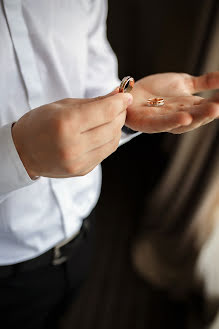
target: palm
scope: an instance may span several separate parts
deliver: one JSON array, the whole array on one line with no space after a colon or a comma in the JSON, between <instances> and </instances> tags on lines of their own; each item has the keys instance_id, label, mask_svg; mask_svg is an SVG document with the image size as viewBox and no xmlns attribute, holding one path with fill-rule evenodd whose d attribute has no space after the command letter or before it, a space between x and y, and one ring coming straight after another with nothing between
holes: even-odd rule
<instances>
[{"instance_id":1,"label":"palm","mask_svg":"<svg viewBox=\"0 0 219 329\"><path fill-rule=\"evenodd\" d=\"M167 73L151 75L140 80L134 86L132 93L134 100L133 104L128 108L127 115L126 125L135 130L151 133L157 132L168 131L175 133L180 133L194 129L206 123L211 121L219 116L219 107L218 96L213 100L209 100L207 101L198 96L193 96L193 94L203 90L219 88L219 72L215 72L199 77L193 77L187 74L181 73ZM159 96L164 97L165 105L161 107L146 107L146 100L151 97L156 97Z\"/></svg>"}]
</instances>

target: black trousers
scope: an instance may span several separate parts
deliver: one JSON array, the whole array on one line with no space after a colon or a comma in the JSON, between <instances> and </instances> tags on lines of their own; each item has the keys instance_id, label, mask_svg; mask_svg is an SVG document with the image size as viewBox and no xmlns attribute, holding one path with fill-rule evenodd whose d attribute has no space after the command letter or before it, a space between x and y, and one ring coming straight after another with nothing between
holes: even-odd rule
<instances>
[{"instance_id":1,"label":"black trousers","mask_svg":"<svg viewBox=\"0 0 219 329\"><path fill-rule=\"evenodd\" d=\"M34 269L22 272L17 271L8 277L0 278L0 325L6 329L10 328L35 329L53 329L57 328L59 319L64 313L68 306L78 298L80 290L87 278L91 267L94 249L95 231L95 222L94 213L92 213L90 222L90 228L79 243L72 247L67 261L59 265L50 264L38 267ZM0 267L0 275L1 273L1 265Z\"/></svg>"}]
</instances>

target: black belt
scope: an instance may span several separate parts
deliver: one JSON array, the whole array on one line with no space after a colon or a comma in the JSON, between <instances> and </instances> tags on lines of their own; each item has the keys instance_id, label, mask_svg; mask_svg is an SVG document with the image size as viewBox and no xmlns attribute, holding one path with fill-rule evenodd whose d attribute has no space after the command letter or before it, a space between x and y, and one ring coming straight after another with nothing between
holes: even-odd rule
<instances>
[{"instance_id":1,"label":"black belt","mask_svg":"<svg viewBox=\"0 0 219 329\"><path fill-rule=\"evenodd\" d=\"M73 237L70 241L60 247L58 245L41 255L33 259L29 260L16 264L12 265L0 266L0 278L5 278L22 272L31 271L40 267L43 267L48 265L52 265L57 266L67 261L71 256L72 250L80 246L83 242L87 234L90 229L90 216L84 220L81 228L78 234Z\"/></svg>"}]
</instances>

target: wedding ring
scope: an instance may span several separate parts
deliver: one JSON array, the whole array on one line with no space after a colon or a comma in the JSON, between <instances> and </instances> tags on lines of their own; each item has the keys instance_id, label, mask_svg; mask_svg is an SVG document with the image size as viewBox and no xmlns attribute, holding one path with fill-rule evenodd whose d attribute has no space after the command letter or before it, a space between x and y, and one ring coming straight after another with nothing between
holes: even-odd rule
<instances>
[{"instance_id":1,"label":"wedding ring","mask_svg":"<svg viewBox=\"0 0 219 329\"><path fill-rule=\"evenodd\" d=\"M127 92L131 92L132 88L133 89L135 81L134 80L131 76L128 76L123 78L121 83L120 86L119 92L125 93Z\"/></svg>"},{"instance_id":2,"label":"wedding ring","mask_svg":"<svg viewBox=\"0 0 219 329\"><path fill-rule=\"evenodd\" d=\"M156 107L163 106L164 104L164 99L162 98L151 98L147 99L147 106L154 107L152 106Z\"/></svg>"}]
</instances>

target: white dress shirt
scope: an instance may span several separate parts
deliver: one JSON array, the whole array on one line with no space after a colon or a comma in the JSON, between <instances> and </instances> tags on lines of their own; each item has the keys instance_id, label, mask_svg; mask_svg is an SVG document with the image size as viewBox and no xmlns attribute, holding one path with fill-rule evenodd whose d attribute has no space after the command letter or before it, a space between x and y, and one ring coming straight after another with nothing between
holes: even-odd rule
<instances>
[{"instance_id":1,"label":"white dress shirt","mask_svg":"<svg viewBox=\"0 0 219 329\"><path fill-rule=\"evenodd\" d=\"M86 176L62 179L54 179L42 177L35 181L30 179L19 157L12 140L11 131L11 125L29 110L44 104L68 97L75 98L92 97L105 94L114 89L120 82L117 76L117 64L115 56L110 47L106 38L106 20L107 8L105 0L4 0L0 2L0 265L13 264L33 258L45 252L61 241L68 238L79 230L83 220L93 209L98 199L101 187L101 167L98 166ZM133 138L136 134L129 136L123 134L120 144Z\"/></svg>"}]
</instances>

